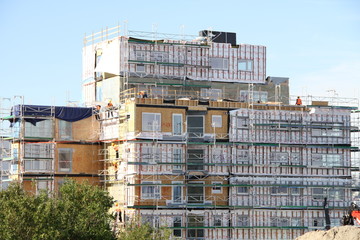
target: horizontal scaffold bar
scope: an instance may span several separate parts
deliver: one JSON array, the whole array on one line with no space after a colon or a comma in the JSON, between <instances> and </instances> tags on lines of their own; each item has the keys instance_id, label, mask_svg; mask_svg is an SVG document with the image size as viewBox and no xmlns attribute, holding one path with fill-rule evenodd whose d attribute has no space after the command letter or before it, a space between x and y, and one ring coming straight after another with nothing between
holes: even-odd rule
<instances>
[{"instance_id":1,"label":"horizontal scaffold bar","mask_svg":"<svg viewBox=\"0 0 360 240\"><path fill-rule=\"evenodd\" d=\"M210 48L210 45L202 44L191 44L187 42L188 43L165 42L161 40L150 40L132 39L131 38L127 41L129 41L129 43L148 44L155 44L172 45L186 46L197 47L203 47Z\"/></svg>"},{"instance_id":2,"label":"horizontal scaffold bar","mask_svg":"<svg viewBox=\"0 0 360 240\"><path fill-rule=\"evenodd\" d=\"M162 205L137 205L127 206L127 208L132 209L165 209L163 210L169 209L173 210L174 209L180 209L184 210L189 209L197 209L195 208L204 209L204 208L211 209L225 209L229 210L244 209L251 209L258 210L256 209L271 210L294 210L295 208L298 210L323 210L323 206L291 206L292 208L289 206L286 207L282 206L245 206L223 205L218 205L198 204L183 204L176 206L177 205L172 206ZM343 210L349 208L347 207L341 207L329 206L329 209L334 210Z\"/></svg>"},{"instance_id":3,"label":"horizontal scaffold bar","mask_svg":"<svg viewBox=\"0 0 360 240\"><path fill-rule=\"evenodd\" d=\"M292 144L286 143L272 143L250 142L222 142L218 141L220 142L216 142L216 145L230 145L239 146L243 145L248 146L259 146L280 147L293 147L314 148L324 148L349 149L354 150L360 148L349 145L337 144L302 144L296 143ZM214 142L187 142L185 141L180 143L187 145L214 145ZM154 141L152 140L148 140L138 139L136 140L128 140L127 143L154 143ZM162 142L161 140L157 140L157 144L174 144L172 143L167 141L163 143ZM179 142L175 142L173 143L180 144Z\"/></svg>"},{"instance_id":4,"label":"horizontal scaffold bar","mask_svg":"<svg viewBox=\"0 0 360 240\"><path fill-rule=\"evenodd\" d=\"M285 226L281 227L269 226L199 226L195 227L189 226L186 226L182 227L165 227L163 228L172 229L249 229L262 228L281 229L308 229L308 227L304 226Z\"/></svg>"},{"instance_id":5,"label":"horizontal scaffold bar","mask_svg":"<svg viewBox=\"0 0 360 240\"><path fill-rule=\"evenodd\" d=\"M345 188L349 189L353 187L349 185L344 185L340 186L336 185L298 185L278 184L260 184L262 183L256 184L205 184L187 183L189 184L183 183L184 184L178 183L175 184L171 183L163 183L165 184L159 183L152 183L148 182L146 183L141 183L135 184L129 183L125 185L130 186L193 186L200 187L198 186L207 187L219 186L222 187L254 187L258 186L267 187L279 187L300 188L304 188L308 187L315 188L321 188L325 187L334 188ZM273 194L275 195L273 196L281 196L279 195Z\"/></svg>"}]
</instances>

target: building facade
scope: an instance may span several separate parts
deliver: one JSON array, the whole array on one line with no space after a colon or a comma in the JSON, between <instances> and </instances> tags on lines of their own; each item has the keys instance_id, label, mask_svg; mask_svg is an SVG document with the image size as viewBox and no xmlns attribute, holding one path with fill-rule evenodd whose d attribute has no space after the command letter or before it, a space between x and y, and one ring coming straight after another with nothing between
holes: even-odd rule
<instances>
[{"instance_id":1,"label":"building facade","mask_svg":"<svg viewBox=\"0 0 360 240\"><path fill-rule=\"evenodd\" d=\"M43 106L18 104L13 106L11 110L2 120L11 122L6 136L2 135L1 167L1 184L2 188L6 188L12 181L16 181L20 182L25 190L30 192L37 193L42 190L49 191L57 191L58 187L68 178L81 182L86 181L91 184L100 185L98 171L102 164L99 161L98 153L101 146L98 140L98 135L93 132L99 128L99 124L93 116L93 108Z\"/></svg>"},{"instance_id":2,"label":"building facade","mask_svg":"<svg viewBox=\"0 0 360 240\"><path fill-rule=\"evenodd\" d=\"M118 224L123 224L135 215L154 226L165 226L171 229L174 239L294 239L307 231L326 228L324 201L330 212L331 227L340 225L340 219L352 200L354 168L351 155L358 149L352 145L351 132L358 132L349 114L356 108L345 106L336 106L325 101L303 101L303 105L291 105L288 78L266 76L266 46L237 44L235 33L204 31L188 40L157 34L155 39L150 39L147 33L121 36L117 28L85 37L83 52L83 98L86 108L64 108L64 112L81 112L82 117L70 122L57 114L56 108L20 105L18 113L2 119L12 121L12 139L1 138L1 176L3 187L11 180L21 180L26 188L35 191L42 189L56 190L65 177L90 180L96 184L100 182L114 198Z\"/></svg>"},{"instance_id":3,"label":"building facade","mask_svg":"<svg viewBox=\"0 0 360 240\"><path fill-rule=\"evenodd\" d=\"M161 38L149 40L145 38L122 36L92 42L95 36L88 37L84 50L83 84L84 102L90 106L99 103L103 106L100 121L100 138L104 142L104 168L101 172L104 184L117 201L122 221L134 215L138 215L155 226L166 226L172 229L174 238L191 239L293 239L307 231L325 228L324 202L326 197L332 226L339 225L345 208L349 206L352 198L352 171L351 154L356 148L351 146L351 133L353 129L350 117L352 108L332 106L323 101L309 101L300 106L290 104L288 78L266 77L266 48L262 46L236 43L236 36L232 35L231 41L225 41L227 33L215 32L201 32L200 37L190 41ZM108 101L115 103L116 108L105 108Z\"/></svg>"}]
</instances>

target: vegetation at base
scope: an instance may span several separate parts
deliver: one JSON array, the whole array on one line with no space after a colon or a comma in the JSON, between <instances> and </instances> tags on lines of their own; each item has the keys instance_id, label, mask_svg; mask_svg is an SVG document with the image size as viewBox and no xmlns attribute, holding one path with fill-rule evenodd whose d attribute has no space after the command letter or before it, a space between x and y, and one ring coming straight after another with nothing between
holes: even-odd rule
<instances>
[{"instance_id":1,"label":"vegetation at base","mask_svg":"<svg viewBox=\"0 0 360 240\"><path fill-rule=\"evenodd\" d=\"M127 225L124 230L115 235L111 228L114 219L109 210L113 203L112 199L107 192L97 187L86 184L81 184L68 180L61 187L58 194L50 197L45 191L37 195L27 193L17 184L10 185L8 189L0 191L0 239L9 240L46 240L50 239L55 240L97 240L134 239L138 240L145 239L169 239L170 234L166 235L162 229L155 229L145 224L140 226L134 222Z\"/></svg>"},{"instance_id":2,"label":"vegetation at base","mask_svg":"<svg viewBox=\"0 0 360 240\"><path fill-rule=\"evenodd\" d=\"M147 223L140 224L141 220L140 222L139 218L128 223L123 229L118 232L118 239L121 240L150 240L148 239L155 240L161 240L170 239L171 235L171 230L162 227L158 228L154 228L152 227Z\"/></svg>"}]
</instances>

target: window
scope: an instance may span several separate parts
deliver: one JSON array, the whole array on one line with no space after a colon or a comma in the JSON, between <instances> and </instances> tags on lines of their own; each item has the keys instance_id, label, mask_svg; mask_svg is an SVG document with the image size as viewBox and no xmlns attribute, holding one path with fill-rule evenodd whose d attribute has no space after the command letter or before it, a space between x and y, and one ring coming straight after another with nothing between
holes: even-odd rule
<instances>
[{"instance_id":1,"label":"window","mask_svg":"<svg viewBox=\"0 0 360 240\"><path fill-rule=\"evenodd\" d=\"M312 195L313 199L318 200L323 200L326 195L325 196L325 192L323 188L313 188L312 191Z\"/></svg>"},{"instance_id":2,"label":"window","mask_svg":"<svg viewBox=\"0 0 360 240\"><path fill-rule=\"evenodd\" d=\"M146 162L150 163L161 162L161 149L160 147L150 146L145 146L143 147L142 148L142 162Z\"/></svg>"},{"instance_id":3,"label":"window","mask_svg":"<svg viewBox=\"0 0 360 240\"><path fill-rule=\"evenodd\" d=\"M136 72L145 72L145 65L143 64L136 64Z\"/></svg>"},{"instance_id":4,"label":"window","mask_svg":"<svg viewBox=\"0 0 360 240\"><path fill-rule=\"evenodd\" d=\"M341 201L345 199L345 189L330 189L329 192L329 199L331 199L335 201Z\"/></svg>"},{"instance_id":5,"label":"window","mask_svg":"<svg viewBox=\"0 0 360 240\"><path fill-rule=\"evenodd\" d=\"M215 127L220 128L222 127L222 116L220 115L212 115L212 127L215 128Z\"/></svg>"},{"instance_id":6,"label":"window","mask_svg":"<svg viewBox=\"0 0 360 240\"><path fill-rule=\"evenodd\" d=\"M225 161L225 155L223 151L223 149L213 149L212 152L212 162L215 163L224 163Z\"/></svg>"},{"instance_id":7,"label":"window","mask_svg":"<svg viewBox=\"0 0 360 240\"><path fill-rule=\"evenodd\" d=\"M59 123L59 138L62 140L71 140L72 138L72 124L73 123L62 120L59 120L58 125Z\"/></svg>"},{"instance_id":8,"label":"window","mask_svg":"<svg viewBox=\"0 0 360 240\"><path fill-rule=\"evenodd\" d=\"M173 228L174 226L173 235L176 237L181 237L182 235L182 229L181 231L182 221L181 216L177 216L173 217ZM175 229L178 228L180 229Z\"/></svg>"},{"instance_id":9,"label":"window","mask_svg":"<svg viewBox=\"0 0 360 240\"><path fill-rule=\"evenodd\" d=\"M178 135L182 135L182 125L183 123L182 114L173 114L172 117L173 128L172 129L173 131L173 135L178 136Z\"/></svg>"},{"instance_id":10,"label":"window","mask_svg":"<svg viewBox=\"0 0 360 240\"><path fill-rule=\"evenodd\" d=\"M212 193L215 194L221 194L222 192L222 186L221 188L222 182L212 182L213 186L212 187Z\"/></svg>"},{"instance_id":11,"label":"window","mask_svg":"<svg viewBox=\"0 0 360 240\"><path fill-rule=\"evenodd\" d=\"M214 221L213 219L214 223L213 222L214 225L212 226L222 226L222 219L221 215L215 215L214 217Z\"/></svg>"},{"instance_id":12,"label":"window","mask_svg":"<svg viewBox=\"0 0 360 240\"><path fill-rule=\"evenodd\" d=\"M313 128L312 131L312 136L317 137L342 137L343 135L342 127L344 126L343 123L325 123L313 122L313 124L319 126L319 128Z\"/></svg>"},{"instance_id":13,"label":"window","mask_svg":"<svg viewBox=\"0 0 360 240\"><path fill-rule=\"evenodd\" d=\"M204 231L205 230L201 228L204 227L204 216L192 215L188 216L187 219L188 227L187 232L187 238L192 239L203 239L205 236ZM193 227L195 228L192 228Z\"/></svg>"},{"instance_id":14,"label":"window","mask_svg":"<svg viewBox=\"0 0 360 240\"><path fill-rule=\"evenodd\" d=\"M36 191L37 189L37 194L39 194L43 191L47 192L48 190L48 182L46 181L37 181L37 186Z\"/></svg>"},{"instance_id":15,"label":"window","mask_svg":"<svg viewBox=\"0 0 360 240\"><path fill-rule=\"evenodd\" d=\"M235 158L235 163L240 164L248 164L249 162L249 152L248 150L236 149L235 148L236 153Z\"/></svg>"},{"instance_id":16,"label":"window","mask_svg":"<svg viewBox=\"0 0 360 240\"><path fill-rule=\"evenodd\" d=\"M12 157L13 155L14 160L18 160L19 156L19 153L18 148L13 148L12 151L13 149L12 153ZM26 144L25 146L27 146Z\"/></svg>"},{"instance_id":17,"label":"window","mask_svg":"<svg viewBox=\"0 0 360 240\"><path fill-rule=\"evenodd\" d=\"M249 192L249 187L247 186L238 186L237 189L237 194L248 194Z\"/></svg>"},{"instance_id":18,"label":"window","mask_svg":"<svg viewBox=\"0 0 360 240\"><path fill-rule=\"evenodd\" d=\"M205 88L201 88L200 96L203 98L209 98L211 100L215 100L222 99L222 89Z\"/></svg>"},{"instance_id":19,"label":"window","mask_svg":"<svg viewBox=\"0 0 360 240\"><path fill-rule=\"evenodd\" d=\"M291 154L290 152L290 164L295 165L301 164L300 163L300 153L296 152L292 152Z\"/></svg>"},{"instance_id":20,"label":"window","mask_svg":"<svg viewBox=\"0 0 360 240\"><path fill-rule=\"evenodd\" d=\"M174 148L173 151L173 162L176 163L181 163L182 161L182 149L180 148ZM180 170L182 169L182 165L178 164L180 165L174 164L173 166L173 170Z\"/></svg>"},{"instance_id":21,"label":"window","mask_svg":"<svg viewBox=\"0 0 360 240\"><path fill-rule=\"evenodd\" d=\"M271 226L276 227L286 227L290 226L290 220L289 218L279 217L274 217L272 218L271 219Z\"/></svg>"},{"instance_id":22,"label":"window","mask_svg":"<svg viewBox=\"0 0 360 240\"><path fill-rule=\"evenodd\" d=\"M253 71L253 60L239 60L238 63L238 70L241 71Z\"/></svg>"},{"instance_id":23,"label":"window","mask_svg":"<svg viewBox=\"0 0 360 240\"><path fill-rule=\"evenodd\" d=\"M313 166L322 167L326 167L341 166L343 165L342 156L341 154L312 154L312 164Z\"/></svg>"},{"instance_id":24,"label":"window","mask_svg":"<svg viewBox=\"0 0 360 240\"><path fill-rule=\"evenodd\" d=\"M302 223L301 218L291 218L291 226L297 227L302 226Z\"/></svg>"},{"instance_id":25,"label":"window","mask_svg":"<svg viewBox=\"0 0 360 240\"><path fill-rule=\"evenodd\" d=\"M187 162L187 169L190 170L204 170L204 150L202 149L188 149L187 153L188 157Z\"/></svg>"},{"instance_id":26,"label":"window","mask_svg":"<svg viewBox=\"0 0 360 240\"><path fill-rule=\"evenodd\" d=\"M35 123L37 124L33 125L33 124L29 122L25 122L25 137L29 137L27 138L34 137L49 138L53 138L53 131L52 124L52 120L44 120L40 121Z\"/></svg>"},{"instance_id":27,"label":"window","mask_svg":"<svg viewBox=\"0 0 360 240\"><path fill-rule=\"evenodd\" d=\"M323 155L323 162L325 162L325 164L324 165L328 167L338 166L342 166L343 165L342 156L341 154L325 154L327 155Z\"/></svg>"},{"instance_id":28,"label":"window","mask_svg":"<svg viewBox=\"0 0 360 240\"><path fill-rule=\"evenodd\" d=\"M202 138L204 133L204 123L203 116L187 116L187 129L189 138Z\"/></svg>"},{"instance_id":29,"label":"window","mask_svg":"<svg viewBox=\"0 0 360 240\"><path fill-rule=\"evenodd\" d=\"M161 114L159 113L149 113L143 112L142 115L142 131L161 131Z\"/></svg>"},{"instance_id":30,"label":"window","mask_svg":"<svg viewBox=\"0 0 360 240\"><path fill-rule=\"evenodd\" d=\"M246 227L249 226L249 219L247 215L240 215L238 216L237 217L236 222L236 226L242 227Z\"/></svg>"},{"instance_id":31,"label":"window","mask_svg":"<svg viewBox=\"0 0 360 240\"><path fill-rule=\"evenodd\" d=\"M170 61L168 59L168 53L166 52L150 52L150 61L155 62L166 62Z\"/></svg>"},{"instance_id":32,"label":"window","mask_svg":"<svg viewBox=\"0 0 360 240\"><path fill-rule=\"evenodd\" d=\"M19 171L18 164L11 164L10 167L10 174L18 174L18 169Z\"/></svg>"},{"instance_id":33,"label":"window","mask_svg":"<svg viewBox=\"0 0 360 240\"><path fill-rule=\"evenodd\" d=\"M33 159L31 160L26 160L24 161L25 171L30 172L42 172L51 171L52 169L52 161L50 160L43 160Z\"/></svg>"},{"instance_id":34,"label":"window","mask_svg":"<svg viewBox=\"0 0 360 240\"><path fill-rule=\"evenodd\" d=\"M317 167L323 166L322 155L323 154L312 154L312 165L315 166L319 166Z\"/></svg>"},{"instance_id":35,"label":"window","mask_svg":"<svg viewBox=\"0 0 360 240\"><path fill-rule=\"evenodd\" d=\"M287 195L288 193L288 188L286 187L278 186L276 187L272 187L271 190L271 194L276 195Z\"/></svg>"},{"instance_id":36,"label":"window","mask_svg":"<svg viewBox=\"0 0 360 240\"><path fill-rule=\"evenodd\" d=\"M28 144L24 145L24 157L29 158L53 158L53 144L49 143L43 143L39 144L31 143L32 144ZM17 149L16 149L14 149L14 159L17 154ZM16 155L15 152L15 150L16 150Z\"/></svg>"},{"instance_id":37,"label":"window","mask_svg":"<svg viewBox=\"0 0 360 240\"><path fill-rule=\"evenodd\" d=\"M237 128L248 128L249 126L249 118L239 117L236 120Z\"/></svg>"},{"instance_id":38,"label":"window","mask_svg":"<svg viewBox=\"0 0 360 240\"><path fill-rule=\"evenodd\" d=\"M276 153L272 153L272 156L271 163L286 164L288 163L288 159L289 157L288 153L284 152L274 152Z\"/></svg>"},{"instance_id":39,"label":"window","mask_svg":"<svg viewBox=\"0 0 360 240\"><path fill-rule=\"evenodd\" d=\"M136 56L136 60L139 61L145 61L146 52L144 51L137 51L135 52Z\"/></svg>"},{"instance_id":40,"label":"window","mask_svg":"<svg viewBox=\"0 0 360 240\"><path fill-rule=\"evenodd\" d=\"M204 190L203 183L197 182L190 182L191 185L188 186L187 191L188 203L195 203L200 204L204 203Z\"/></svg>"},{"instance_id":41,"label":"window","mask_svg":"<svg viewBox=\"0 0 360 240\"><path fill-rule=\"evenodd\" d=\"M141 188L141 193L142 199L160 199L161 197L161 189L159 185L155 185L161 183L159 182L142 182L143 186ZM148 184L150 185L145 185Z\"/></svg>"},{"instance_id":42,"label":"window","mask_svg":"<svg viewBox=\"0 0 360 240\"><path fill-rule=\"evenodd\" d=\"M160 223L159 216L147 215L142 215L142 221L144 224L148 224L150 226L154 228L158 228L160 227Z\"/></svg>"},{"instance_id":43,"label":"window","mask_svg":"<svg viewBox=\"0 0 360 240\"><path fill-rule=\"evenodd\" d=\"M300 195L300 190L302 189L298 188L290 188L290 194L293 195Z\"/></svg>"},{"instance_id":44,"label":"window","mask_svg":"<svg viewBox=\"0 0 360 240\"><path fill-rule=\"evenodd\" d=\"M59 148L58 151L58 164L59 168L58 170L62 172L70 172L72 168L72 161L73 149L69 148Z\"/></svg>"},{"instance_id":45,"label":"window","mask_svg":"<svg viewBox=\"0 0 360 240\"><path fill-rule=\"evenodd\" d=\"M10 161L1 161L0 159L0 173L2 169L3 172L7 172L10 171Z\"/></svg>"},{"instance_id":46,"label":"window","mask_svg":"<svg viewBox=\"0 0 360 240\"><path fill-rule=\"evenodd\" d=\"M253 97L252 102L267 102L268 100L268 92L264 91L253 91ZM241 90L240 93L240 99L238 99L242 102L249 102L249 91L247 90Z\"/></svg>"},{"instance_id":47,"label":"window","mask_svg":"<svg viewBox=\"0 0 360 240\"><path fill-rule=\"evenodd\" d=\"M210 58L209 61L210 65L212 69L223 70L227 70L228 68L228 59L222 58Z\"/></svg>"},{"instance_id":48,"label":"window","mask_svg":"<svg viewBox=\"0 0 360 240\"><path fill-rule=\"evenodd\" d=\"M172 182L172 184L181 184L181 185L176 185L172 186L172 199L173 203L181 203L182 201L182 185L183 183L181 182Z\"/></svg>"},{"instance_id":49,"label":"window","mask_svg":"<svg viewBox=\"0 0 360 240\"><path fill-rule=\"evenodd\" d=\"M313 218L313 226L316 227L324 227L325 223L324 218Z\"/></svg>"},{"instance_id":50,"label":"window","mask_svg":"<svg viewBox=\"0 0 360 240\"><path fill-rule=\"evenodd\" d=\"M343 131L342 131L344 124L342 123L334 123L333 126L333 128L330 134L331 136L338 137L342 137L343 135Z\"/></svg>"}]
</instances>

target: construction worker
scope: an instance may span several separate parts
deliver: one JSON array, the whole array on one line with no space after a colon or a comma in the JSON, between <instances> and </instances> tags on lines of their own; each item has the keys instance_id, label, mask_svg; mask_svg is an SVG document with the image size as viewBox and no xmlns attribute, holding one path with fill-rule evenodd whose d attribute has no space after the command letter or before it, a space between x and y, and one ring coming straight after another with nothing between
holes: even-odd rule
<instances>
[{"instance_id":1,"label":"construction worker","mask_svg":"<svg viewBox=\"0 0 360 240\"><path fill-rule=\"evenodd\" d=\"M113 112L114 108L111 100L110 100L107 105L106 110L108 114L107 113L109 119L110 116L113 117Z\"/></svg>"},{"instance_id":2,"label":"construction worker","mask_svg":"<svg viewBox=\"0 0 360 240\"><path fill-rule=\"evenodd\" d=\"M146 92L145 91L141 91L138 93L140 96L140 98L147 98L148 97Z\"/></svg>"},{"instance_id":3,"label":"construction worker","mask_svg":"<svg viewBox=\"0 0 360 240\"><path fill-rule=\"evenodd\" d=\"M115 151L115 154L117 155L115 155L118 160L119 156L119 146L117 144L113 143L112 142L112 146Z\"/></svg>"},{"instance_id":4,"label":"construction worker","mask_svg":"<svg viewBox=\"0 0 360 240\"><path fill-rule=\"evenodd\" d=\"M118 176L118 163L115 159L113 162L114 171L115 179L116 181L118 178L117 174Z\"/></svg>"},{"instance_id":5,"label":"construction worker","mask_svg":"<svg viewBox=\"0 0 360 240\"><path fill-rule=\"evenodd\" d=\"M299 95L296 100L296 105L302 105L302 101Z\"/></svg>"},{"instance_id":6,"label":"construction worker","mask_svg":"<svg viewBox=\"0 0 360 240\"><path fill-rule=\"evenodd\" d=\"M100 115L101 105L96 105L96 107L94 111L96 120L100 120Z\"/></svg>"}]
</instances>

